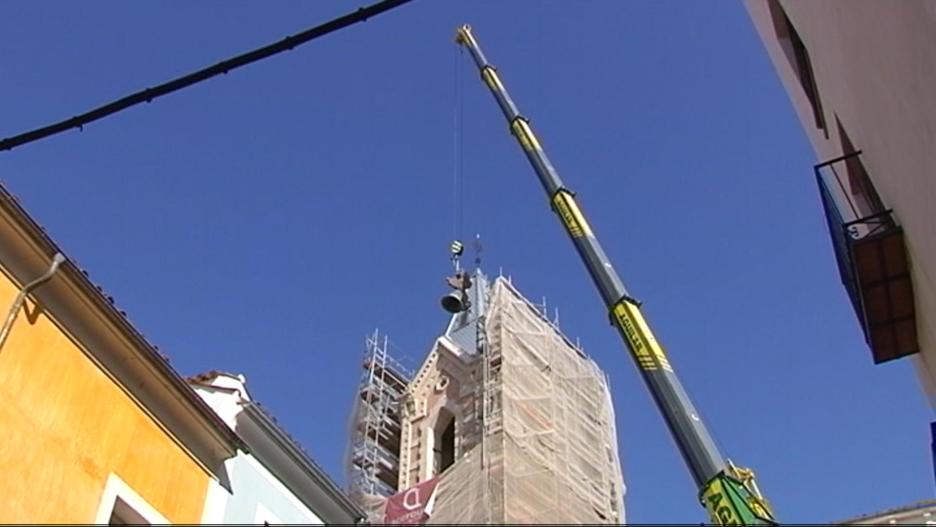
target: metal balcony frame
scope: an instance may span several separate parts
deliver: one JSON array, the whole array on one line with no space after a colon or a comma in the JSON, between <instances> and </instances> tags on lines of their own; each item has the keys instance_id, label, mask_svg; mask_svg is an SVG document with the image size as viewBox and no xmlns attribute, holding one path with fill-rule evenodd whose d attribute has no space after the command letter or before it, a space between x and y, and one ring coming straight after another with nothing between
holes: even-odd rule
<instances>
[{"instance_id":1,"label":"metal balcony frame","mask_svg":"<svg viewBox=\"0 0 936 527\"><path fill-rule=\"evenodd\" d=\"M814 170L832 243L842 282L849 296L867 342L877 363L908 355L919 351L918 343L915 351L900 354L887 359L879 360L881 350L876 349L872 336L872 326L881 326L881 321L873 323L869 319L869 310L866 304L864 288L907 277L912 291L912 278L909 271L909 259L907 272L885 278L878 282L862 282L855 258L855 249L859 244L892 234L901 234L902 230L893 218L893 210L883 205L869 176L865 174L868 185L865 190L872 210L870 214L862 216L853 200L852 193L846 189L833 165L861 156L862 150L857 150L814 165ZM838 186L839 195L846 201L854 219L844 221L842 210L823 171L825 167L829 169ZM915 312L907 317L893 318L886 323L893 324L909 319L915 320ZM887 295L888 311L893 314L893 298ZM861 225L867 226L867 232L862 232L857 228ZM900 347L894 340L895 349Z\"/></svg>"}]
</instances>

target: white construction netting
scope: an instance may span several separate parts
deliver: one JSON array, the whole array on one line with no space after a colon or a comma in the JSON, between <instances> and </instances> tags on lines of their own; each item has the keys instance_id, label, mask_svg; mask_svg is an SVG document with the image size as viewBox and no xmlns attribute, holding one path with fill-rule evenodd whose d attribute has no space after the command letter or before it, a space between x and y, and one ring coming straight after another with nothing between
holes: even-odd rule
<instances>
[{"instance_id":1,"label":"white construction netting","mask_svg":"<svg viewBox=\"0 0 936 527\"><path fill-rule=\"evenodd\" d=\"M618 458L613 410L604 374L595 363L572 345L550 322L505 279L499 277L491 287L485 319L485 390L483 439L442 474L430 524L493 523L563 524L624 523L623 497L624 487Z\"/></svg>"}]
</instances>

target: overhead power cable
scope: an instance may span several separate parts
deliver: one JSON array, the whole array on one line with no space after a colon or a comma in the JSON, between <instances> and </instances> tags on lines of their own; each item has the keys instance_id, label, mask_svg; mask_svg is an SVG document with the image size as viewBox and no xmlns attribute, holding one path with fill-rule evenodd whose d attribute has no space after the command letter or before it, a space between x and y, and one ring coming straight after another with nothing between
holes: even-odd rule
<instances>
[{"instance_id":1,"label":"overhead power cable","mask_svg":"<svg viewBox=\"0 0 936 527\"><path fill-rule=\"evenodd\" d=\"M144 102L148 103L157 98L180 90L241 67L289 50L323 36L380 14L407 3L412 0L383 0L299 33L286 37L281 41L258 48L153 87L145 89L103 105L87 112L65 120L4 139L0 143L0 151L4 151L54 135L75 128L81 128L85 125Z\"/></svg>"}]
</instances>

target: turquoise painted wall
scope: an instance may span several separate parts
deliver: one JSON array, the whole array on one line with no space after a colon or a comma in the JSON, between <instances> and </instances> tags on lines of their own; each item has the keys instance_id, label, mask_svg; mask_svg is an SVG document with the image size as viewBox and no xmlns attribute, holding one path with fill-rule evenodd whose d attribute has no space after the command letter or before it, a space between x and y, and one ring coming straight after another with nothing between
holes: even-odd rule
<instances>
[{"instance_id":1,"label":"turquoise painted wall","mask_svg":"<svg viewBox=\"0 0 936 527\"><path fill-rule=\"evenodd\" d=\"M256 524L260 504L278 519L282 523L319 524L323 523L315 514L300 502L270 473L257 460L240 452L231 467L231 481L233 496L229 497L225 508L224 524Z\"/></svg>"}]
</instances>

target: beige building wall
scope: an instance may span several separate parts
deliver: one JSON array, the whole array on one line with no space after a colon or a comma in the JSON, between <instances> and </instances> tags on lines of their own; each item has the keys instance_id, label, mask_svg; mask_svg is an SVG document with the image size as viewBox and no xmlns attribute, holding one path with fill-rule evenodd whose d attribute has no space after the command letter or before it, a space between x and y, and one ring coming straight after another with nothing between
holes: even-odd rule
<instances>
[{"instance_id":1,"label":"beige building wall","mask_svg":"<svg viewBox=\"0 0 936 527\"><path fill-rule=\"evenodd\" d=\"M877 0L746 0L747 9L821 162L844 153L839 123L855 148L862 151L861 159L884 205L893 210L896 221L904 229L914 290L920 353L912 356L920 381L931 405L936 407L936 216L936 76L936 2L920 0L883 1ZM789 39L777 22L779 13L784 12L807 49L817 90L818 111L826 127L818 126L814 106L798 76L795 61L791 61ZM802 173L789 175L808 180L811 167L803 167Z\"/></svg>"}]
</instances>

